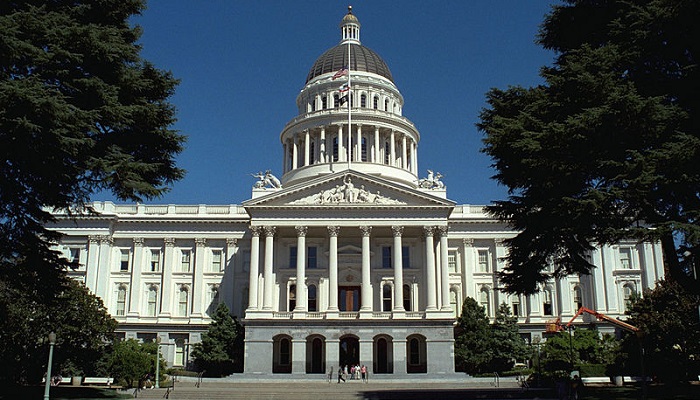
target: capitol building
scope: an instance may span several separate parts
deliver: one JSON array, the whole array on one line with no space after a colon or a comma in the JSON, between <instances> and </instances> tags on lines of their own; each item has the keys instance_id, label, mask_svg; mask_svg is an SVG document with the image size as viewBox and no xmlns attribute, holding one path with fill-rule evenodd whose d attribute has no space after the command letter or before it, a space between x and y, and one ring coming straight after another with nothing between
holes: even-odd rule
<instances>
[{"instance_id":1,"label":"capitol building","mask_svg":"<svg viewBox=\"0 0 700 400\"><path fill-rule=\"evenodd\" d=\"M522 338L528 342L542 336L547 324L559 318L567 322L582 305L615 318L624 316L627 300L664 277L661 245L631 241L599 247L589 253L595 267L590 275L553 279L532 296L509 295L499 290L497 271L504 269L505 240L517 234L508 225L487 214L482 205L458 204L448 198L448 184L438 172L419 167L420 132L402 112L404 99L383 59L360 41L360 22L350 10L340 22L340 41L312 63L296 102L299 113L286 124L279 137L281 171L260 171L253 180L250 199L236 205L175 205L92 203L96 213L73 216L55 212L58 221L50 227L65 234L57 247L81 267L68 273L102 299L110 314L119 322L118 336L146 341L160 339L162 353L170 367L188 367L191 345L200 341L218 304L224 302L245 326L245 375L265 377L322 374L340 365L365 364L372 375L387 377L420 374L428 378L454 375L454 326L466 296L478 300L492 319L499 305L505 302L518 319ZM582 318L578 322L597 323L602 331L615 329L603 323Z\"/></svg>"}]
</instances>

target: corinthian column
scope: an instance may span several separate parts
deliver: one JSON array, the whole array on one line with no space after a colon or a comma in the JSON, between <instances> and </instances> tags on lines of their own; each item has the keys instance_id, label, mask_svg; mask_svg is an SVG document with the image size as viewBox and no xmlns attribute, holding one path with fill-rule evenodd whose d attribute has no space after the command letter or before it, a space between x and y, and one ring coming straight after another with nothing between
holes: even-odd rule
<instances>
[{"instance_id":1,"label":"corinthian column","mask_svg":"<svg viewBox=\"0 0 700 400\"><path fill-rule=\"evenodd\" d=\"M403 304L403 276L402 253L402 238L403 226L392 226L393 240L393 257L392 257L394 272L394 304L393 311L405 311Z\"/></svg>"},{"instance_id":2,"label":"corinthian column","mask_svg":"<svg viewBox=\"0 0 700 400\"><path fill-rule=\"evenodd\" d=\"M263 310L270 311L273 309L273 290L274 286L273 277L273 255L274 235L276 231L276 227L271 226L264 227L265 233L265 247L264 270L264 282L263 305Z\"/></svg>"},{"instance_id":3,"label":"corinthian column","mask_svg":"<svg viewBox=\"0 0 700 400\"><path fill-rule=\"evenodd\" d=\"M440 233L440 252L441 274L441 302L442 304L441 311L451 311L450 300L449 281L448 258L448 226L440 226L438 229Z\"/></svg>"},{"instance_id":4,"label":"corinthian column","mask_svg":"<svg viewBox=\"0 0 700 400\"><path fill-rule=\"evenodd\" d=\"M436 282L435 259L433 236L435 227L431 226L425 226L423 227L425 238L426 266L427 304L426 311L437 311Z\"/></svg>"},{"instance_id":5,"label":"corinthian column","mask_svg":"<svg viewBox=\"0 0 700 400\"><path fill-rule=\"evenodd\" d=\"M330 238L329 242L329 281L330 285L329 292L329 304L328 311L337 312L338 310L338 268L337 255L338 249L337 238L340 227L336 226L329 226L328 230Z\"/></svg>"},{"instance_id":6,"label":"corinthian column","mask_svg":"<svg viewBox=\"0 0 700 400\"><path fill-rule=\"evenodd\" d=\"M372 228L371 226L360 226L359 228L362 234L362 266L361 307L361 311L372 311L372 292L370 284L371 275L370 272L370 235Z\"/></svg>"},{"instance_id":7,"label":"corinthian column","mask_svg":"<svg viewBox=\"0 0 700 400\"><path fill-rule=\"evenodd\" d=\"M308 227L304 226L296 226L295 228L298 236L297 239L297 249L296 272L296 276L297 280L296 285L296 308L292 311L299 312L305 312L307 309L307 302L305 278L306 260L306 250L305 237L307 233Z\"/></svg>"},{"instance_id":8,"label":"corinthian column","mask_svg":"<svg viewBox=\"0 0 700 400\"><path fill-rule=\"evenodd\" d=\"M259 275L259 238L262 230L261 227L255 226L251 226L250 229L252 237L251 240L250 266L249 277L249 295L248 310L258 310L258 297Z\"/></svg>"}]
</instances>

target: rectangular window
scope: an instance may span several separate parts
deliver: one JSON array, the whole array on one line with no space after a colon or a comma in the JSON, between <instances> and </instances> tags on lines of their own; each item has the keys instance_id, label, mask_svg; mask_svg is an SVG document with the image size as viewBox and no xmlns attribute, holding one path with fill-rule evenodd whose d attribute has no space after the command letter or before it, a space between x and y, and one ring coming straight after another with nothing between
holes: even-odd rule
<instances>
[{"instance_id":1,"label":"rectangular window","mask_svg":"<svg viewBox=\"0 0 700 400\"><path fill-rule=\"evenodd\" d=\"M551 290L545 290L543 293L544 300L543 303L543 309L544 315L550 316L553 315L552 300L552 294Z\"/></svg>"},{"instance_id":2,"label":"rectangular window","mask_svg":"<svg viewBox=\"0 0 700 400\"><path fill-rule=\"evenodd\" d=\"M185 289L181 289L179 293L178 302L178 315L181 316L187 316L188 302L188 291Z\"/></svg>"},{"instance_id":3,"label":"rectangular window","mask_svg":"<svg viewBox=\"0 0 700 400\"><path fill-rule=\"evenodd\" d=\"M451 273L457 273L456 256L455 252L449 252L448 255L448 271Z\"/></svg>"},{"instance_id":4,"label":"rectangular window","mask_svg":"<svg viewBox=\"0 0 700 400\"><path fill-rule=\"evenodd\" d=\"M189 250L182 250L181 255L181 272L190 272L191 256L191 251Z\"/></svg>"},{"instance_id":5,"label":"rectangular window","mask_svg":"<svg viewBox=\"0 0 700 400\"><path fill-rule=\"evenodd\" d=\"M153 287L151 287L148 292L147 313L148 316L154 316L156 315L157 293L157 289Z\"/></svg>"},{"instance_id":6,"label":"rectangular window","mask_svg":"<svg viewBox=\"0 0 700 400\"><path fill-rule=\"evenodd\" d=\"M123 271L127 271L129 270L130 250L126 249L122 249L121 251L120 264L120 270Z\"/></svg>"},{"instance_id":7,"label":"rectangular window","mask_svg":"<svg viewBox=\"0 0 700 400\"><path fill-rule=\"evenodd\" d=\"M289 250L289 264L288 264L290 269L296 269L297 262L297 258L298 250L296 246L291 246Z\"/></svg>"},{"instance_id":8,"label":"rectangular window","mask_svg":"<svg viewBox=\"0 0 700 400\"><path fill-rule=\"evenodd\" d=\"M317 267L317 247L313 246L311 246L307 248L307 268L310 269L316 269Z\"/></svg>"},{"instance_id":9,"label":"rectangular window","mask_svg":"<svg viewBox=\"0 0 700 400\"><path fill-rule=\"evenodd\" d=\"M151 250L151 264L150 262L152 272L156 272L160 270L160 257L161 253L160 250Z\"/></svg>"},{"instance_id":10,"label":"rectangular window","mask_svg":"<svg viewBox=\"0 0 700 400\"><path fill-rule=\"evenodd\" d=\"M211 269L212 272L221 272L223 271L222 266L222 250L212 250L212 254Z\"/></svg>"},{"instance_id":11,"label":"rectangular window","mask_svg":"<svg viewBox=\"0 0 700 400\"><path fill-rule=\"evenodd\" d=\"M410 254L409 247L407 246L403 246L402 249L402 267L403 269L407 269L411 267L410 260Z\"/></svg>"},{"instance_id":12,"label":"rectangular window","mask_svg":"<svg viewBox=\"0 0 700 400\"><path fill-rule=\"evenodd\" d=\"M70 255L70 262L76 264L78 264L80 261L80 248L71 248L69 249Z\"/></svg>"},{"instance_id":13,"label":"rectangular window","mask_svg":"<svg viewBox=\"0 0 700 400\"><path fill-rule=\"evenodd\" d=\"M118 290L117 294L116 313L117 316L123 316L125 315L126 303L126 296L127 292L125 287L119 287Z\"/></svg>"},{"instance_id":14,"label":"rectangular window","mask_svg":"<svg viewBox=\"0 0 700 400\"><path fill-rule=\"evenodd\" d=\"M242 269L244 272L248 272L250 270L251 252L250 250L244 250L242 256L243 261L242 264Z\"/></svg>"},{"instance_id":15,"label":"rectangular window","mask_svg":"<svg viewBox=\"0 0 700 400\"><path fill-rule=\"evenodd\" d=\"M392 267L391 247L389 246L383 246L382 249L382 268L387 269L391 269Z\"/></svg>"},{"instance_id":16,"label":"rectangular window","mask_svg":"<svg viewBox=\"0 0 700 400\"><path fill-rule=\"evenodd\" d=\"M478 272L489 272L489 261L488 259L489 255L487 250L479 250L478 253Z\"/></svg>"},{"instance_id":17,"label":"rectangular window","mask_svg":"<svg viewBox=\"0 0 700 400\"><path fill-rule=\"evenodd\" d=\"M631 256L631 249L629 248L620 248L620 264L622 269L632 269Z\"/></svg>"}]
</instances>

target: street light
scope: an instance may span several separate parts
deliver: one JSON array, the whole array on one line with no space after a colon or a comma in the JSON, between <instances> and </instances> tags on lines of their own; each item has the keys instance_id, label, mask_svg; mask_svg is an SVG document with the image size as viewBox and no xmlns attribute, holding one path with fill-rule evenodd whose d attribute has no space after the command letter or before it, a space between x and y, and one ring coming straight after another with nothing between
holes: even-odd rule
<instances>
[{"instance_id":1,"label":"street light","mask_svg":"<svg viewBox=\"0 0 700 400\"><path fill-rule=\"evenodd\" d=\"M51 375L52 363L53 351L56 340L56 334L52 331L48 336L50 348L49 349L49 355L46 375L45 384L44 400L49 400L50 387L51 381Z\"/></svg>"},{"instance_id":2,"label":"street light","mask_svg":"<svg viewBox=\"0 0 700 400\"><path fill-rule=\"evenodd\" d=\"M160 349L160 345L161 339L158 335L156 338L157 349L156 360L156 371L155 384L155 388L160 388L159 383L159 379Z\"/></svg>"}]
</instances>

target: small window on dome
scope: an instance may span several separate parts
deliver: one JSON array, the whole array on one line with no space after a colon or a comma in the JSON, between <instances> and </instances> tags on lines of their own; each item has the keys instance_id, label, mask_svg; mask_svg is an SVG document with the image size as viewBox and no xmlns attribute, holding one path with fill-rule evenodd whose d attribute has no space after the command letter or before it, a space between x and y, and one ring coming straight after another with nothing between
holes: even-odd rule
<instances>
[{"instance_id":1,"label":"small window on dome","mask_svg":"<svg viewBox=\"0 0 700 400\"><path fill-rule=\"evenodd\" d=\"M373 99L373 107L374 109L378 109L378 104L379 100L378 96L375 96Z\"/></svg>"},{"instance_id":2,"label":"small window on dome","mask_svg":"<svg viewBox=\"0 0 700 400\"><path fill-rule=\"evenodd\" d=\"M339 96L340 95L336 94L334 96L334 101L333 106L334 108L338 108L339 106Z\"/></svg>"},{"instance_id":3,"label":"small window on dome","mask_svg":"<svg viewBox=\"0 0 700 400\"><path fill-rule=\"evenodd\" d=\"M360 103L360 107L365 108L366 108L367 104L367 98L365 94L362 94L361 96Z\"/></svg>"},{"instance_id":4,"label":"small window on dome","mask_svg":"<svg viewBox=\"0 0 700 400\"><path fill-rule=\"evenodd\" d=\"M390 111L389 108L389 100L387 99L385 99L384 106L384 110L386 111Z\"/></svg>"},{"instance_id":5,"label":"small window on dome","mask_svg":"<svg viewBox=\"0 0 700 400\"><path fill-rule=\"evenodd\" d=\"M322 98L322 109L326 110L328 106L327 102L327 98L328 97L324 96Z\"/></svg>"}]
</instances>

